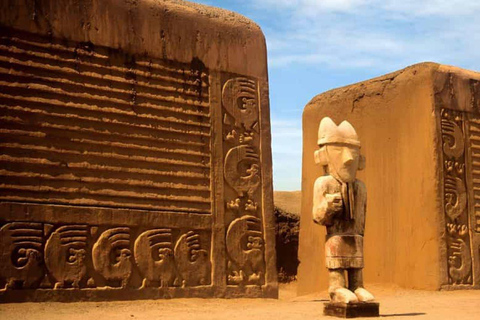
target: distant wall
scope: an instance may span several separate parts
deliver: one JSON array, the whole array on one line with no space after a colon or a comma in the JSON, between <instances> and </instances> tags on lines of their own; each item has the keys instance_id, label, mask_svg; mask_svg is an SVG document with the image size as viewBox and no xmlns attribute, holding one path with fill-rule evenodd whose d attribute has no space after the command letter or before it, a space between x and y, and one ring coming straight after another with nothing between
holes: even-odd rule
<instances>
[{"instance_id":1,"label":"distant wall","mask_svg":"<svg viewBox=\"0 0 480 320\"><path fill-rule=\"evenodd\" d=\"M448 149L463 139L463 130L452 138L441 125L453 120L445 118L445 109L465 110L464 119L476 114L480 111L478 86L480 74L431 63L425 63L412 66L397 72L356 84L332 90L317 96L305 107L303 117L303 145L302 202L299 257L299 295L327 289L327 272L324 262L324 244L325 228L314 224L311 217L314 180L322 174L322 169L314 164L313 153L317 147L316 143L319 121L327 115L338 123L344 120L351 122L357 131L362 145L361 150L367 161L366 169L358 174L358 178L366 183L368 193L365 244L365 283L394 283L407 288L428 289L459 287L475 287L480 284L479 261L480 248L478 228L480 219L474 206L476 199L472 192L475 181L469 173L449 193L450 177L444 166L450 159ZM475 159L477 150L470 147L475 140L467 140L456 163L466 161L465 168L477 166L464 153ZM454 219L450 213L452 206L460 206L467 193L469 197L467 203ZM470 250L466 250L456 255L452 243L456 241L463 241ZM460 235L455 231L449 233L449 229L467 228L467 234ZM455 115L447 116L463 125ZM460 275L456 270L469 269ZM466 182L468 193L461 185Z\"/></svg>"},{"instance_id":2,"label":"distant wall","mask_svg":"<svg viewBox=\"0 0 480 320\"><path fill-rule=\"evenodd\" d=\"M286 212L297 215L300 215L301 209L301 191L274 191L274 202L275 206Z\"/></svg>"},{"instance_id":3,"label":"distant wall","mask_svg":"<svg viewBox=\"0 0 480 320\"><path fill-rule=\"evenodd\" d=\"M265 39L259 27L253 22L235 13L182 1L44 0L5 0L0 5L0 273L0 301L88 300L188 297L277 297L277 291L267 68Z\"/></svg>"}]
</instances>

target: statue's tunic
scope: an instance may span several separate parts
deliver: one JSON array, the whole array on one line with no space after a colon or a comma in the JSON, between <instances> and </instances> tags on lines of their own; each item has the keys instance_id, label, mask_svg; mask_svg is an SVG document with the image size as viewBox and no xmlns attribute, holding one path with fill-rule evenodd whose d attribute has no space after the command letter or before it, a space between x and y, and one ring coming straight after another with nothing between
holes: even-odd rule
<instances>
[{"instance_id":1,"label":"statue's tunic","mask_svg":"<svg viewBox=\"0 0 480 320\"><path fill-rule=\"evenodd\" d=\"M326 265L328 269L349 268L363 268L364 264L363 257L363 239L365 224L366 202L366 187L362 181L356 180L348 186L354 190L348 195L347 186L330 175L326 175L318 178L315 183L313 218L315 222L326 226L327 231L325 247L326 257ZM326 196L326 194L342 194L343 209L339 211L335 211L329 208ZM352 206L352 210L349 210L349 206Z\"/></svg>"}]
</instances>

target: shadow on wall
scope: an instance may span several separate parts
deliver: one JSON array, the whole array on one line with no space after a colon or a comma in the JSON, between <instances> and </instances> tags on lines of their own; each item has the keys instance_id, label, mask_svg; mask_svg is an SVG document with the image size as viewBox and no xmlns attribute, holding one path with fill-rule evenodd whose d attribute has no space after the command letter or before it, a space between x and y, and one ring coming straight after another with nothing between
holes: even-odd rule
<instances>
[{"instance_id":1,"label":"shadow on wall","mask_svg":"<svg viewBox=\"0 0 480 320\"><path fill-rule=\"evenodd\" d=\"M297 276L297 269L299 264L298 255L298 241L300 221L299 216L295 214L287 212L275 206L274 213L276 222L275 226L277 262L278 281L284 283L290 282L296 280Z\"/></svg>"}]
</instances>

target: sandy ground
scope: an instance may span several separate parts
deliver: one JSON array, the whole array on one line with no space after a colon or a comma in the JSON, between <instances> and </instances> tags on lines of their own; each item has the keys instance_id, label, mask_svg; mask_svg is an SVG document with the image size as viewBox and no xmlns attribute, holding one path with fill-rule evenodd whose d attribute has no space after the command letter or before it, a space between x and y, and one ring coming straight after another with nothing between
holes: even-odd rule
<instances>
[{"instance_id":1,"label":"sandy ground","mask_svg":"<svg viewBox=\"0 0 480 320\"><path fill-rule=\"evenodd\" d=\"M189 319L220 319L224 320L245 319L277 320L288 319L334 319L322 315L326 293L300 297L296 297L296 283L286 285L282 285L280 291L280 299L235 299L231 300L219 299L187 299L165 300L148 300L125 302L93 302L71 303L29 303L7 304L0 305L0 319L47 319L51 320L60 319L67 319L71 320L82 319L107 320L114 319ZM371 286L371 291L375 293L380 305L381 318L414 319L418 320L429 319L456 319L467 320L480 319L480 291L468 290L463 291L435 292L419 291Z\"/></svg>"},{"instance_id":2,"label":"sandy ground","mask_svg":"<svg viewBox=\"0 0 480 320\"><path fill-rule=\"evenodd\" d=\"M289 213L292 213L300 217L301 209L301 191L274 191L274 205L279 208Z\"/></svg>"}]
</instances>

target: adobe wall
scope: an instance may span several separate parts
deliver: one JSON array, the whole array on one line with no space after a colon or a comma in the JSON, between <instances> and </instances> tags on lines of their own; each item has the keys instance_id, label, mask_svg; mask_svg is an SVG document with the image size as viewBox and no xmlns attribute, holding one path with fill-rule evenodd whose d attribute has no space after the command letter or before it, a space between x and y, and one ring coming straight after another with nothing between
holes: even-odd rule
<instances>
[{"instance_id":1,"label":"adobe wall","mask_svg":"<svg viewBox=\"0 0 480 320\"><path fill-rule=\"evenodd\" d=\"M235 13L182 1L45 0L35 1L7 0L0 3L0 164L0 285L6 289L0 293L0 301L87 300L188 297L277 297L275 260L268 87L265 38L255 23Z\"/></svg>"},{"instance_id":2,"label":"adobe wall","mask_svg":"<svg viewBox=\"0 0 480 320\"><path fill-rule=\"evenodd\" d=\"M444 122L449 129L455 126L441 120L445 115L444 109L464 109L469 106L469 111L478 114L478 74L432 63L422 63L378 78L326 92L313 98L304 109L303 122L302 208L299 255L299 295L327 289L327 272L324 261L324 227L313 224L312 205L313 185L316 178L322 174L322 169L315 165L313 155L315 149L319 122L323 117L328 116L338 123L345 119L352 123L358 133L367 162L366 169L359 173L359 178L366 183L368 194L365 239L365 283L392 283L408 288L431 289L479 286L480 277L478 271L480 249L478 245L478 215L472 207L465 206L461 209L457 209L465 199L465 191L461 192L461 182L470 180L464 176L458 184L460 191L447 191L452 184L443 164L451 160L442 150L456 144L450 140L451 134L442 133ZM465 142L466 148L458 151L460 162L465 160L464 153L468 153L471 143ZM465 245L458 253L452 244L461 240ZM473 194L468 200L469 206L475 203ZM455 138L464 133L455 132ZM451 211L457 212L455 218Z\"/></svg>"}]
</instances>

